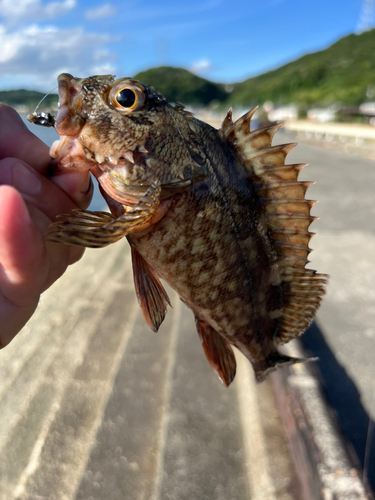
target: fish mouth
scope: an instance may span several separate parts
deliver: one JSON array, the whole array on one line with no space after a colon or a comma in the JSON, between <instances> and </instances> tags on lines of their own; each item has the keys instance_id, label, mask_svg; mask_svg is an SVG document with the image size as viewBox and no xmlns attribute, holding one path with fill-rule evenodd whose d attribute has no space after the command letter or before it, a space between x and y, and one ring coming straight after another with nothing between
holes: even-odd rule
<instances>
[{"instance_id":1,"label":"fish mouth","mask_svg":"<svg viewBox=\"0 0 375 500\"><path fill-rule=\"evenodd\" d=\"M95 163L87 152L79 142L78 137L85 124L86 120L83 115L81 78L75 78L70 74L64 73L59 75L58 80L58 88L59 96L58 111L55 123L55 130L60 135L60 139L55 141L50 150L50 155L54 160L50 165L57 171L64 169L81 170L81 171L90 169Z\"/></svg>"},{"instance_id":2,"label":"fish mouth","mask_svg":"<svg viewBox=\"0 0 375 500\"><path fill-rule=\"evenodd\" d=\"M60 136L76 136L80 132L86 120L82 115L82 97L81 93L82 87L80 78L75 78L71 75L67 73L59 74L58 81L58 89L59 95L58 112L55 124L55 129Z\"/></svg>"}]
</instances>

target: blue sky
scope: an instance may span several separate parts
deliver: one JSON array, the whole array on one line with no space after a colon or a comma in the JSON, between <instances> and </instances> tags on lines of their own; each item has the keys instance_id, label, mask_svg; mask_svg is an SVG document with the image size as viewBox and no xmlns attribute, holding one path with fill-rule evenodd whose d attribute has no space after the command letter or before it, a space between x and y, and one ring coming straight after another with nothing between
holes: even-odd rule
<instances>
[{"instance_id":1,"label":"blue sky","mask_svg":"<svg viewBox=\"0 0 375 500\"><path fill-rule=\"evenodd\" d=\"M79 77L94 74L112 73L118 76L132 76L141 70L162 64L184 67L211 80L221 82L235 82L279 66L303 54L324 48L343 36L358 30L365 0L192 0L181 2L175 0L143 1L137 0L90 0L0 0L0 89L31 88L47 91L54 87L57 75L65 71ZM365 22L372 24L372 16L368 15ZM367 0L368 7L375 3Z\"/></svg>"}]
</instances>

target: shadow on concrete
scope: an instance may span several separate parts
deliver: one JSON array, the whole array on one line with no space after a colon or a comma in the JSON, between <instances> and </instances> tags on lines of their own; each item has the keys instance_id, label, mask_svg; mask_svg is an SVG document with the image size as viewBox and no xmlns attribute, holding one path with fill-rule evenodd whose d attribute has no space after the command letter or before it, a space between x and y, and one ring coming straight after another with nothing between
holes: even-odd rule
<instances>
[{"instance_id":1,"label":"shadow on concrete","mask_svg":"<svg viewBox=\"0 0 375 500\"><path fill-rule=\"evenodd\" d=\"M360 392L343 367L339 364L327 343L318 325L315 321L301 338L303 347L313 356L320 357L315 367L320 373L323 390L328 401L337 414L341 431L348 443L350 450L354 450L360 468L366 471L367 481L367 487L375 491L375 422L369 416L362 404Z\"/></svg>"}]
</instances>

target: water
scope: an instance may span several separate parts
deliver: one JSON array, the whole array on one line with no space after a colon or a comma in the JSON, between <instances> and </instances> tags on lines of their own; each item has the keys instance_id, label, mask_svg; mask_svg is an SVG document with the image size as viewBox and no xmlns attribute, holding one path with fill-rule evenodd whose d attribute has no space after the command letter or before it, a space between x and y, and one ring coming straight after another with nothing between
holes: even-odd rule
<instances>
[{"instance_id":1,"label":"water","mask_svg":"<svg viewBox=\"0 0 375 500\"><path fill-rule=\"evenodd\" d=\"M38 126L27 121L25 116L22 116L23 121L31 132L39 138L46 144L50 147L55 140L60 139L54 128L50 127L46 127ZM88 209L94 211L99 210L103 210L107 208L105 201L101 195L97 185L97 181L93 178L94 188L94 192L92 201Z\"/></svg>"}]
</instances>

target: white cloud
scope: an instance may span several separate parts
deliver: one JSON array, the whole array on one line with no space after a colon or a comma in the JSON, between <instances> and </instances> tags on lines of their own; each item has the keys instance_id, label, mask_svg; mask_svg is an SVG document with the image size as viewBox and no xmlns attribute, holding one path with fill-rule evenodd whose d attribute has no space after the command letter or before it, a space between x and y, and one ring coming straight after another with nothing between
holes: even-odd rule
<instances>
[{"instance_id":1,"label":"white cloud","mask_svg":"<svg viewBox=\"0 0 375 500\"><path fill-rule=\"evenodd\" d=\"M104 64L92 67L91 75L103 75L114 74L116 69L115 66L109 63L104 63Z\"/></svg>"},{"instance_id":2,"label":"white cloud","mask_svg":"<svg viewBox=\"0 0 375 500\"><path fill-rule=\"evenodd\" d=\"M102 48L98 49L93 52L93 59L96 61L100 61L109 57L109 58L111 57L111 53L108 49Z\"/></svg>"},{"instance_id":3,"label":"white cloud","mask_svg":"<svg viewBox=\"0 0 375 500\"><path fill-rule=\"evenodd\" d=\"M66 71L78 77L90 76L90 74L111 73L115 71L114 63L115 55L104 46L110 42L118 40L105 34L87 33L82 28L60 29L54 26L44 27L33 25L15 31L7 30L4 26L0 25L0 70L1 79L9 81L10 76L18 80L22 75L25 79L24 88L35 88L48 89L55 85L57 74Z\"/></svg>"},{"instance_id":4,"label":"white cloud","mask_svg":"<svg viewBox=\"0 0 375 500\"><path fill-rule=\"evenodd\" d=\"M196 73L205 73L210 71L215 68L214 67L212 63L207 59L202 59L200 60L195 62L189 69L191 72Z\"/></svg>"},{"instance_id":5,"label":"white cloud","mask_svg":"<svg viewBox=\"0 0 375 500\"><path fill-rule=\"evenodd\" d=\"M85 19L89 21L111 17L115 16L117 12L117 9L111 4L107 3L92 9L87 10L85 13Z\"/></svg>"},{"instance_id":6,"label":"white cloud","mask_svg":"<svg viewBox=\"0 0 375 500\"><path fill-rule=\"evenodd\" d=\"M29 20L27 21L34 20L53 19L73 9L76 5L76 0L71 0L53 1L46 4L42 4L41 0L17 0L16 5L14 0L0 0L0 16L4 17L7 21L14 21L22 19Z\"/></svg>"}]
</instances>

